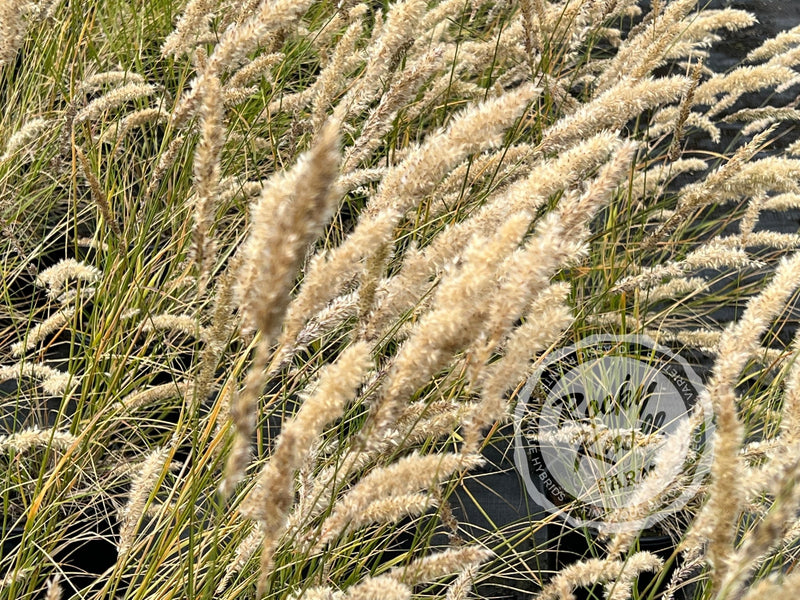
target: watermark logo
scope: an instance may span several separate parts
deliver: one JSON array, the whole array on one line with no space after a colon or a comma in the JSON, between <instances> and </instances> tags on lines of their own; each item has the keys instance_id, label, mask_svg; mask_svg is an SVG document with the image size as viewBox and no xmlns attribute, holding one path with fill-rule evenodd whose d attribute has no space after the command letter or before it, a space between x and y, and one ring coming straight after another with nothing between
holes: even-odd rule
<instances>
[{"instance_id":1,"label":"watermark logo","mask_svg":"<svg viewBox=\"0 0 800 600\"><path fill-rule=\"evenodd\" d=\"M521 393L515 414L515 463L531 498L544 508L558 514L574 526L588 526L604 532L645 529L683 508L693 498L711 468L713 413L709 402L701 397L702 382L684 359L643 336L594 336L550 355L530 378Z\"/></svg>"}]
</instances>

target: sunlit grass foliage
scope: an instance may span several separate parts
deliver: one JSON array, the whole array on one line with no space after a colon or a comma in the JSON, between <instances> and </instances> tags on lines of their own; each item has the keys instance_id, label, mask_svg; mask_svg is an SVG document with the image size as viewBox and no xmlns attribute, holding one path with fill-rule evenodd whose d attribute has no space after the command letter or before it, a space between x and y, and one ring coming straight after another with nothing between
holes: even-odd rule
<instances>
[{"instance_id":1,"label":"sunlit grass foliage","mask_svg":"<svg viewBox=\"0 0 800 600\"><path fill-rule=\"evenodd\" d=\"M244 599L251 598L363 599L460 598L516 591L542 598L570 598L574 588L596 585L610 598L686 594L704 598L792 597L800 581L792 569L800 533L800 373L785 334L800 273L800 234L765 231L758 218L800 209L800 146L776 142L800 116L795 103L754 108L745 102L754 93L797 89L800 29L765 42L734 70L715 74L704 63L709 46L755 20L740 9L706 10L694 0L546 0L498 1L119 0L0 2L0 384L0 495L3 507L0 598ZM477 469L487 470L484 448L501 437L523 383L548 352L594 333L645 334L667 345L717 357L705 390L716 420L712 474L681 518L666 524L676 549L668 560L638 546L638 532L586 539L592 556L557 571L537 544L552 514L472 536L451 500ZM743 122L740 145L722 147L720 125ZM716 308L737 306L740 320L726 328L712 319ZM88 576L76 555L94 552L102 572ZM661 589L635 587L641 572L655 572ZM680 440L665 439L664 456Z\"/></svg>"}]
</instances>

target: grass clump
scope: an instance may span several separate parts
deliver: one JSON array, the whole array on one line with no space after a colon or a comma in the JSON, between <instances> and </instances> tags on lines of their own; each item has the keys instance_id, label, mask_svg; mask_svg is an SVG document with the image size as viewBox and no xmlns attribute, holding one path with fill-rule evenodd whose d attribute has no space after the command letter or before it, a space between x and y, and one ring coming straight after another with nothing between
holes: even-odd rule
<instances>
[{"instance_id":1,"label":"grass clump","mask_svg":"<svg viewBox=\"0 0 800 600\"><path fill-rule=\"evenodd\" d=\"M3 511L0 597L169 598L462 598L490 594L477 584L491 578L543 598L569 598L577 587L601 586L609 598L665 597L746 598L795 590L794 555L798 538L798 370L785 327L799 279L796 233L769 232L757 226L762 213L798 210L798 145L776 143L798 117L794 105L751 107L742 102L753 92L795 89L800 39L793 30L766 42L735 70L715 74L703 64L709 44L755 20L742 10L707 10L696 1L585 0L337 2L289 0L0 2L0 224L2 228L0 454ZM551 515L473 536L452 500L488 459L485 449L501 437L523 383L551 351L596 333L645 334L678 347L717 356L704 393L716 416L712 475L669 531L680 544L667 560L637 545L638 530L587 539L592 556L556 571L533 541L556 518ZM719 148L722 122L745 122L746 144ZM680 487L682 465L668 461L672 437L653 476ZM742 308L741 320L723 329L713 311L728 303ZM107 562L91 576L79 557L102 547ZM661 592L635 584L645 571L662 581Z\"/></svg>"}]
</instances>

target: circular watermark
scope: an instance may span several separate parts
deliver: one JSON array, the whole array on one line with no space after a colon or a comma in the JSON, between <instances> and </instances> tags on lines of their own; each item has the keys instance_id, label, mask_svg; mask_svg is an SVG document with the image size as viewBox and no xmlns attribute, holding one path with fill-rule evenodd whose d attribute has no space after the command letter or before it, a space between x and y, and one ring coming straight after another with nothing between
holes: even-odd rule
<instances>
[{"instance_id":1,"label":"circular watermark","mask_svg":"<svg viewBox=\"0 0 800 600\"><path fill-rule=\"evenodd\" d=\"M603 336L591 337L550 355L530 378L520 395L515 414L515 462L530 497L541 506L579 527L587 526L604 532L643 530L680 510L694 497L710 469L712 457L713 412L709 401L701 394L702 382L684 359L644 336Z\"/></svg>"}]
</instances>

